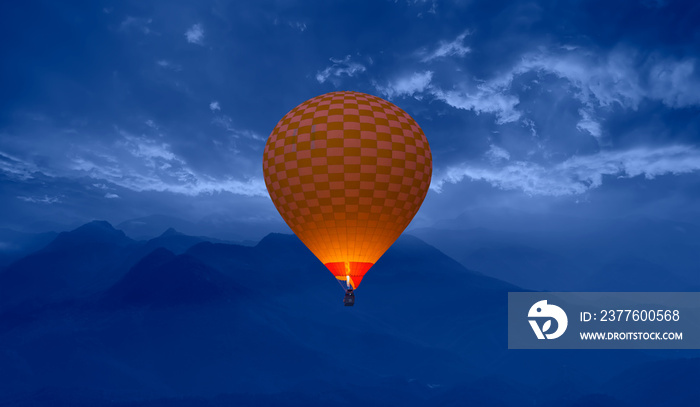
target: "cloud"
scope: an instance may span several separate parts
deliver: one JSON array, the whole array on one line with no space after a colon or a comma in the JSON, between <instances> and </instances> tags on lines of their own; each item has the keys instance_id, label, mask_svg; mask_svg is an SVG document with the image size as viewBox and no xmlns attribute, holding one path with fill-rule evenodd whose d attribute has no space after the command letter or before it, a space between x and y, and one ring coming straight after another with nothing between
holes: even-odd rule
<instances>
[{"instance_id":1,"label":"cloud","mask_svg":"<svg viewBox=\"0 0 700 407\"><path fill-rule=\"evenodd\" d=\"M144 136L137 136L119 129L121 138L109 149L109 153L99 154L92 148L72 157L67 168L69 177L88 177L97 181L92 185L102 185L106 183L139 192L145 191L168 192L190 196L226 192L246 196L268 196L263 179L242 177L238 174L229 174L221 176L213 176L196 170L187 163L185 159L174 153L170 145L160 139L155 140ZM106 193L105 198L109 198L110 193Z\"/></svg>"},{"instance_id":2,"label":"cloud","mask_svg":"<svg viewBox=\"0 0 700 407\"><path fill-rule=\"evenodd\" d=\"M33 173L38 171L37 167L32 163L4 152L0 152L0 169L5 175L18 180L27 180L33 178Z\"/></svg>"},{"instance_id":3,"label":"cloud","mask_svg":"<svg viewBox=\"0 0 700 407\"><path fill-rule=\"evenodd\" d=\"M467 163L449 168L434 179L431 188L440 193L446 183L457 183L463 180L484 181L497 188L505 190L519 190L529 195L562 196L582 194L603 184L604 176L611 176L621 178L630 178L640 176L650 179L667 174L685 174L700 170L700 151L690 146L675 145L655 148L643 147L622 151L602 151L596 154L584 156L574 156L562 162L548 166L526 161L507 161L505 165L486 167Z\"/></svg>"},{"instance_id":4,"label":"cloud","mask_svg":"<svg viewBox=\"0 0 700 407\"><path fill-rule=\"evenodd\" d=\"M113 199L120 198L119 195L112 193L106 193L104 197L108 199Z\"/></svg>"},{"instance_id":5,"label":"cloud","mask_svg":"<svg viewBox=\"0 0 700 407\"><path fill-rule=\"evenodd\" d=\"M380 92L390 98L401 96L414 96L427 90L430 86L433 75L433 71L426 71L422 72L416 72L409 75L399 77L385 85L380 85L375 83L375 88Z\"/></svg>"},{"instance_id":6,"label":"cloud","mask_svg":"<svg viewBox=\"0 0 700 407\"><path fill-rule=\"evenodd\" d=\"M262 179L251 178L246 180L235 179L231 177L217 178L196 172L188 166L175 161L175 166L168 163L155 167L148 165L146 169L133 165L128 166L123 164L111 165L78 158L74 160L73 170L84 176L109 182L115 185L137 192L149 191L168 192L190 196L226 192L244 196L267 196L266 188Z\"/></svg>"},{"instance_id":7,"label":"cloud","mask_svg":"<svg viewBox=\"0 0 700 407\"><path fill-rule=\"evenodd\" d=\"M650 85L649 94L650 98L659 100L666 105L673 108L682 108L700 105L700 72L696 72L697 61L695 59L679 61L668 59L653 65L648 76Z\"/></svg>"},{"instance_id":8,"label":"cloud","mask_svg":"<svg viewBox=\"0 0 700 407\"><path fill-rule=\"evenodd\" d=\"M225 143L230 143L234 148L220 148L212 145L183 148L182 155L171 145L178 139L161 133L152 135L148 123L142 126L148 133L140 135L117 128L112 142L108 141L112 136L106 134L99 138L77 133L71 142L58 144L42 143L42 149L33 149L18 157L0 150L0 177L20 181L46 178L79 180L88 188L102 192L100 196L117 193L113 188L120 187L135 191L157 191L194 196L222 192L245 196L268 196L258 167L252 158L242 155L236 148L234 140L241 139L241 149L256 150L248 144L263 145L265 138L252 131L242 130L234 128L229 118L221 121L231 137L226 138ZM42 202L41 198L25 193L18 193L28 202ZM210 159L202 159L202 154L213 155ZM229 163L225 166L217 165L219 161ZM85 178L90 178L89 182L85 184Z\"/></svg>"},{"instance_id":9,"label":"cloud","mask_svg":"<svg viewBox=\"0 0 700 407\"><path fill-rule=\"evenodd\" d=\"M344 59L329 58L333 64L327 67L323 70L317 72L316 79L319 83L323 83L329 80L336 86L340 83L339 79L344 75L348 77L353 77L360 73L365 72L366 70L365 66L359 63L351 61L351 56L347 55Z\"/></svg>"},{"instance_id":10,"label":"cloud","mask_svg":"<svg viewBox=\"0 0 700 407\"><path fill-rule=\"evenodd\" d=\"M616 51L607 55L599 56L591 52L576 51L574 52L556 53L540 52L524 56L520 62L507 75L511 81L513 77L530 72L541 72L547 74L552 74L568 81L575 91L575 96L583 103L588 106L599 106L608 107L615 103L627 108L636 109L644 95L644 91L641 86L639 73L634 67L634 56L626 52Z\"/></svg>"},{"instance_id":11,"label":"cloud","mask_svg":"<svg viewBox=\"0 0 700 407\"><path fill-rule=\"evenodd\" d=\"M145 124L149 127L155 130L158 130L159 128L159 126L151 119L149 119L145 121Z\"/></svg>"},{"instance_id":12,"label":"cloud","mask_svg":"<svg viewBox=\"0 0 700 407\"><path fill-rule=\"evenodd\" d=\"M60 197L44 195L43 197L21 196L17 196L17 198L25 202L43 204L48 204L48 205L61 202Z\"/></svg>"},{"instance_id":13,"label":"cloud","mask_svg":"<svg viewBox=\"0 0 700 407\"><path fill-rule=\"evenodd\" d=\"M123 140L117 143L118 146L124 148L131 153L134 157L142 158L148 162L150 166L155 166L158 160L171 161L181 161L171 150L169 144L162 142L153 140L143 137L134 136L124 131L119 132L123 136Z\"/></svg>"},{"instance_id":14,"label":"cloud","mask_svg":"<svg viewBox=\"0 0 700 407\"><path fill-rule=\"evenodd\" d=\"M127 16L120 24L119 29L123 31L127 31L134 30L139 31L147 35L151 33L150 25L152 22L152 18L142 18Z\"/></svg>"},{"instance_id":15,"label":"cloud","mask_svg":"<svg viewBox=\"0 0 700 407\"><path fill-rule=\"evenodd\" d=\"M515 108L520 100L515 96L507 94L507 90L510 86L510 80L499 79L486 83L478 84L473 91L459 90L444 90L435 85L431 84L433 77L433 71L425 71L423 72L415 72L409 75L401 76L384 85L374 83L375 88L390 99L401 96L410 96L420 99L426 94L444 102L450 106L458 109L471 110L478 114L483 112L496 114L498 124L516 121L520 118L520 114Z\"/></svg>"},{"instance_id":16,"label":"cloud","mask_svg":"<svg viewBox=\"0 0 700 407\"><path fill-rule=\"evenodd\" d=\"M584 109L579 109L579 114L581 115L581 119L576 126L578 130L587 132L596 138L600 138L602 136L602 132L600 123L596 121L592 118L590 113Z\"/></svg>"},{"instance_id":17,"label":"cloud","mask_svg":"<svg viewBox=\"0 0 700 407\"><path fill-rule=\"evenodd\" d=\"M450 77L450 82L456 84L450 89L444 89L433 83L434 71L423 71L401 76L384 85L374 82L375 89L389 98L400 96L412 96L420 100L425 95L429 95L456 109L471 110L477 113L491 113L496 115L499 124L517 121L522 115L516 108L519 102L518 97L509 93L514 74L510 73L486 81L482 81L475 84L470 81L460 81ZM468 51L464 48L459 48L456 44L469 34L465 32L451 43L444 43L435 51L427 56L424 61L455 54L463 55Z\"/></svg>"},{"instance_id":18,"label":"cloud","mask_svg":"<svg viewBox=\"0 0 700 407\"><path fill-rule=\"evenodd\" d=\"M506 161L510 159L510 154L504 149L495 145L491 144L489 150L485 153L485 157L486 157L493 163L497 163L502 161Z\"/></svg>"},{"instance_id":19,"label":"cloud","mask_svg":"<svg viewBox=\"0 0 700 407\"><path fill-rule=\"evenodd\" d=\"M136 192L150 191L175 193L190 196L226 192L244 196L267 196L266 187L261 179L238 180L231 178L216 178L198 173L185 165L172 166L166 165L146 171L131 167L121 166L110 166L89 161L76 159L75 169L94 179L106 180L111 183Z\"/></svg>"},{"instance_id":20,"label":"cloud","mask_svg":"<svg viewBox=\"0 0 700 407\"><path fill-rule=\"evenodd\" d=\"M180 71L182 70L182 66L178 64L173 63L170 61L163 59L155 61L157 62L155 63L160 67L165 69L169 69L175 71Z\"/></svg>"},{"instance_id":21,"label":"cloud","mask_svg":"<svg viewBox=\"0 0 700 407\"><path fill-rule=\"evenodd\" d=\"M204 31L201 24L195 24L185 32L185 36L188 42L199 45L203 45Z\"/></svg>"},{"instance_id":22,"label":"cloud","mask_svg":"<svg viewBox=\"0 0 700 407\"><path fill-rule=\"evenodd\" d=\"M421 60L423 62L428 62L440 58L451 56L455 56L462 57L471 52L470 47L463 45L464 40L470 33L467 31L457 36L452 42L446 42L442 41L435 50L424 56Z\"/></svg>"},{"instance_id":23,"label":"cloud","mask_svg":"<svg viewBox=\"0 0 700 407\"><path fill-rule=\"evenodd\" d=\"M242 137L260 141L266 141L266 138L252 131L248 130L244 130L238 129L233 126L233 121L231 117L227 115L216 116L211 122L223 128L232 134L234 137L238 138Z\"/></svg>"},{"instance_id":24,"label":"cloud","mask_svg":"<svg viewBox=\"0 0 700 407\"><path fill-rule=\"evenodd\" d=\"M423 6L430 3L430 7L427 11L428 13L433 14L437 14L437 0L406 0L407 5L419 6L419 7ZM422 17L423 15L423 11L419 11L417 15L418 17ZM396 4L399 0L393 0Z\"/></svg>"},{"instance_id":25,"label":"cloud","mask_svg":"<svg viewBox=\"0 0 700 407\"><path fill-rule=\"evenodd\" d=\"M210 110L215 111L219 111L221 110L220 105L218 101L212 101L209 105Z\"/></svg>"},{"instance_id":26,"label":"cloud","mask_svg":"<svg viewBox=\"0 0 700 407\"><path fill-rule=\"evenodd\" d=\"M567 86L562 88L583 105L579 112L581 117L576 127L599 139L603 134L601 123L596 118L597 114L608 111L615 104L625 109L636 110L643 100L658 101L670 108L683 108L700 106L700 75L696 72L697 60L691 59L661 58L653 54L642 58L634 51L627 49L616 49L602 55L572 46L548 50L540 50L526 54L509 69L492 78L476 79L467 76L444 78L436 78L431 71L399 77L385 85L375 83L375 89L389 97L430 95L454 108L495 115L497 124L516 122L523 114L518 108L520 101L517 90L513 88L514 79L526 74L552 75L566 81ZM455 42L442 44L438 49L424 58L431 60L453 53L460 52L455 43L461 36ZM448 90L435 84L445 79L454 85Z\"/></svg>"},{"instance_id":27,"label":"cloud","mask_svg":"<svg viewBox=\"0 0 700 407\"><path fill-rule=\"evenodd\" d=\"M539 71L553 74L568 81L575 89L577 98L586 105L592 107L609 107L616 104L624 108L635 110L643 100L659 101L670 108L682 108L700 105L700 77L695 73L697 61L693 59L660 58L654 54L641 58L635 51L627 49L616 49L605 55L599 56L591 52L569 52L558 54L542 52L525 56L520 63L511 70L510 77L532 71Z\"/></svg>"},{"instance_id":28,"label":"cloud","mask_svg":"<svg viewBox=\"0 0 700 407\"><path fill-rule=\"evenodd\" d=\"M291 21L287 23L290 27L298 30L302 32L306 31L307 27L306 23L301 22L297 21Z\"/></svg>"},{"instance_id":29,"label":"cloud","mask_svg":"<svg viewBox=\"0 0 700 407\"><path fill-rule=\"evenodd\" d=\"M441 100L450 106L458 109L471 110L477 114L482 113L490 113L495 114L497 118L496 123L501 124L517 121L521 117L521 113L515 108L519 103L519 98L506 92L507 87L496 85L492 83L478 84L475 91L442 90L438 88L433 88L431 92L436 99Z\"/></svg>"},{"instance_id":30,"label":"cloud","mask_svg":"<svg viewBox=\"0 0 700 407\"><path fill-rule=\"evenodd\" d=\"M302 32L306 31L308 28L307 24L304 22L296 20L283 20L281 21L279 17L277 16L275 17L274 17L272 21L275 26L280 25L278 24L283 23L286 21L286 23L290 28L298 30Z\"/></svg>"}]
</instances>

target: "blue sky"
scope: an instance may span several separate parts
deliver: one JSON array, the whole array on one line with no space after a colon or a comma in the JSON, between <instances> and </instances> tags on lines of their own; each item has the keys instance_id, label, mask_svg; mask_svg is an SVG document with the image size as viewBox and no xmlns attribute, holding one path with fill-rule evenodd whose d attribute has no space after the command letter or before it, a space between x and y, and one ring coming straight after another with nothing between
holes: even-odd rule
<instances>
[{"instance_id":1,"label":"blue sky","mask_svg":"<svg viewBox=\"0 0 700 407\"><path fill-rule=\"evenodd\" d=\"M433 150L434 168L432 188L413 226L426 226L467 213L472 217L502 209L600 219L632 215L699 223L700 162L700 3L689 1L376 1L161 1L5 2L0 8L2 64L0 68L0 198L0 226L17 228L36 222L72 224L100 218L115 222L155 214L166 214L194 221L208 217L281 222L263 186L261 162L265 140L279 119L296 105L316 95L338 90L355 90L386 98L410 113L424 129Z\"/></svg>"}]
</instances>

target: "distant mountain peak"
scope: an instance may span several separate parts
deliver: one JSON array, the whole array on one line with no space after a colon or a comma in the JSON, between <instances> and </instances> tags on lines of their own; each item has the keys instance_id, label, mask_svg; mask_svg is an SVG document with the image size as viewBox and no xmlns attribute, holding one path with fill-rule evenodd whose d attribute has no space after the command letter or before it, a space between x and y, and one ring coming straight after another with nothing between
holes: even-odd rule
<instances>
[{"instance_id":1,"label":"distant mountain peak","mask_svg":"<svg viewBox=\"0 0 700 407\"><path fill-rule=\"evenodd\" d=\"M286 245L293 244L297 244L301 242L298 237L292 234L276 233L270 233L264 237L257 243L256 247L272 246L281 244Z\"/></svg>"},{"instance_id":2,"label":"distant mountain peak","mask_svg":"<svg viewBox=\"0 0 700 407\"><path fill-rule=\"evenodd\" d=\"M206 302L223 298L232 292L233 284L226 277L194 257L187 255L176 256L168 250L163 248L158 248L146 256L127 273L124 277L105 293L105 299L108 304L135 305L176 305Z\"/></svg>"},{"instance_id":3,"label":"distant mountain peak","mask_svg":"<svg viewBox=\"0 0 700 407\"><path fill-rule=\"evenodd\" d=\"M171 227L166 230L166 231L162 233L159 237L178 236L184 236L184 234Z\"/></svg>"},{"instance_id":4,"label":"distant mountain peak","mask_svg":"<svg viewBox=\"0 0 700 407\"><path fill-rule=\"evenodd\" d=\"M102 220L94 220L87 223L75 229L76 230L86 230L84 229L96 230L117 231L109 222Z\"/></svg>"},{"instance_id":5,"label":"distant mountain peak","mask_svg":"<svg viewBox=\"0 0 700 407\"><path fill-rule=\"evenodd\" d=\"M64 250L67 246L104 245L120 247L133 243L133 240L127 237L123 231L114 228L108 221L96 220L85 224L71 231L60 233L53 242L48 245L46 249L60 250Z\"/></svg>"}]
</instances>

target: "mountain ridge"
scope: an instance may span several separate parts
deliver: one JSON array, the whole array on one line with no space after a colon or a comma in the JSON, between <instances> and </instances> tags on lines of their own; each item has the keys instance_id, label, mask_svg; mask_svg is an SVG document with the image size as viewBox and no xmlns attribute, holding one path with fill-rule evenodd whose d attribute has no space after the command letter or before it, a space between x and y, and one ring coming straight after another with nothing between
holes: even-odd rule
<instances>
[{"instance_id":1,"label":"mountain ridge","mask_svg":"<svg viewBox=\"0 0 700 407\"><path fill-rule=\"evenodd\" d=\"M102 394L113 394L133 406L193 398L191 405L216 402L217 394L231 394L223 400L246 400L242 394L298 394L311 404L325 405L328 399L317 395L320 382L329 394L355 394L359 404L381 404L383 390L415 395L406 399L407 405L456 405L468 399L481 404L516 405L523 396L548 405L574 405L575 400L591 401L591 392L604 391L608 400L632 400L635 396L603 388L603 382L661 357L646 352L515 351L506 349L507 292L522 289L467 268L422 240L409 235L402 236L372 268L357 292L357 304L351 308L342 306L342 291L333 277L294 235L270 234L253 247L201 241L179 254L160 246L137 258L116 280L103 288L95 287L91 295L68 296L66 302L47 302L39 312L11 315L1 312L0 337L4 352L0 352L0 394L41 395L43 387L58 389L43 401L47 406L58 400L73 389L86 387ZM113 247L122 247L120 237L101 223L92 226L117 240ZM137 257L147 242L126 245L128 255ZM103 399L99 395L86 405L99 406ZM682 365L683 361L671 361L668 366ZM164 237L183 237L171 232Z\"/></svg>"}]
</instances>

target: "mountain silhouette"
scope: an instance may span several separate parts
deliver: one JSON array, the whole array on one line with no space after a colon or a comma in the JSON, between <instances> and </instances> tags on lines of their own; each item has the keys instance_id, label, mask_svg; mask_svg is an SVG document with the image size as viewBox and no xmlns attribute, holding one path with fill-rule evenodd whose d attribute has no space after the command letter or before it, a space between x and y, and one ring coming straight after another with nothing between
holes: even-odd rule
<instances>
[{"instance_id":1,"label":"mountain silhouette","mask_svg":"<svg viewBox=\"0 0 700 407\"><path fill-rule=\"evenodd\" d=\"M232 282L220 273L204 264L192 256L186 255L177 256L165 248L158 248L146 256L137 264L121 279L105 293L104 300L107 304L124 306L135 305L156 305L161 306L172 305L195 304L222 299L236 294L236 290Z\"/></svg>"},{"instance_id":2,"label":"mountain silhouette","mask_svg":"<svg viewBox=\"0 0 700 407\"><path fill-rule=\"evenodd\" d=\"M124 231L129 236L137 240L147 240L158 236L166 229L173 228L185 234L193 236L208 236L207 240L217 239L249 245L253 245L265 236L266 231L278 232L283 231L289 232L288 228L280 219L270 220L259 219L252 221L242 221L233 215L208 215L196 222L192 222L168 215L152 215L129 220L119 223L116 227Z\"/></svg>"},{"instance_id":3,"label":"mountain silhouette","mask_svg":"<svg viewBox=\"0 0 700 407\"><path fill-rule=\"evenodd\" d=\"M357 303L353 308L342 307L342 293L335 279L294 235L270 234L252 247L200 240L180 254L164 247L155 247L132 262L123 258L141 253L150 242L135 242L102 222L79 228L45 248L16 263L39 279L47 276L30 268L53 261L66 275L62 296L46 301L43 310L17 323L0 324L0 404L52 405L121 406L268 404L285 405L389 405L398 400L403 405L463 405L468 401L480 405L521 405L524 399L543 405L645 405L645 399L634 394L636 383L623 381L624 373L636 369L651 372L660 354L640 351L520 351L507 349L507 292L522 289L469 269L416 237L402 236L372 268L357 291ZM89 246L105 253L100 270L114 275L110 283L85 291L71 290L73 282L83 281L67 266L76 266ZM697 359L686 360L691 352L669 354L663 372L677 366L683 371L699 367ZM39 298L47 292L43 281L25 285L24 298ZM153 240L152 246L158 246L157 239L183 238L173 229ZM677 401L690 395L680 387ZM63 249L65 259L56 255L57 246ZM622 385L617 389L605 386L608 382ZM0 320L8 321L8 313L0 314Z\"/></svg>"},{"instance_id":4,"label":"mountain silhouette","mask_svg":"<svg viewBox=\"0 0 700 407\"><path fill-rule=\"evenodd\" d=\"M15 261L33 252L42 248L52 241L56 237L57 233L53 232L31 233L18 231L10 229L0 228L0 271L5 267Z\"/></svg>"},{"instance_id":5,"label":"mountain silhouette","mask_svg":"<svg viewBox=\"0 0 700 407\"><path fill-rule=\"evenodd\" d=\"M195 244L206 241L212 242L223 243L221 240L204 237L187 235L178 231L173 228L169 228L160 235L152 239L148 240L142 248L142 252L149 252L157 248L166 248L176 254L182 254Z\"/></svg>"},{"instance_id":6,"label":"mountain silhouette","mask_svg":"<svg viewBox=\"0 0 700 407\"><path fill-rule=\"evenodd\" d=\"M52 243L46 247L46 251L56 251L72 249L76 246L81 246L85 249L89 249L93 248L98 249L107 246L115 245L124 246L133 243L133 240L127 237L123 231L115 229L111 224L105 221L93 221L68 232L61 232Z\"/></svg>"},{"instance_id":7,"label":"mountain silhouette","mask_svg":"<svg viewBox=\"0 0 700 407\"><path fill-rule=\"evenodd\" d=\"M229 276L242 285L253 291L264 289L269 293L274 293L278 295L291 295L308 290L314 290L322 286L333 286L335 279L320 262L303 244L296 236L272 233L268 235L253 247L205 242L193 246L186 253Z\"/></svg>"},{"instance_id":8,"label":"mountain silhouette","mask_svg":"<svg viewBox=\"0 0 700 407\"><path fill-rule=\"evenodd\" d=\"M120 276L120 270L116 267L133 246L135 242L129 238L121 231L114 229L109 223L102 221L93 221L69 232L62 232L47 246L11 264L0 273L0 306L14 305L26 302L43 303L76 297L105 288L114 283Z\"/></svg>"},{"instance_id":9,"label":"mountain silhouette","mask_svg":"<svg viewBox=\"0 0 700 407\"><path fill-rule=\"evenodd\" d=\"M68 232L62 232L43 248L11 264L0 273L0 308L22 304L33 309L47 303L93 295L107 288L118 280L145 256L158 248L165 248L177 255L182 254L193 245L206 241L221 241L204 237L187 236L170 227L159 236L147 241L135 241L125 235L123 231L116 229L104 221L94 221Z\"/></svg>"},{"instance_id":10,"label":"mountain silhouette","mask_svg":"<svg viewBox=\"0 0 700 407\"><path fill-rule=\"evenodd\" d=\"M196 234L196 224L182 219L165 215L152 215L148 216L124 221L116 225L117 228L124 231L127 235L135 239L142 240L148 240L157 237L162 234L165 229L173 228L182 231L188 234Z\"/></svg>"}]
</instances>

